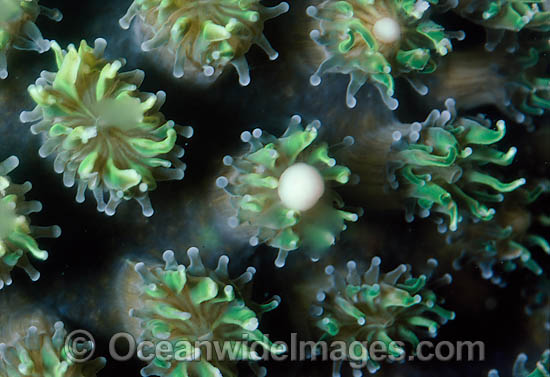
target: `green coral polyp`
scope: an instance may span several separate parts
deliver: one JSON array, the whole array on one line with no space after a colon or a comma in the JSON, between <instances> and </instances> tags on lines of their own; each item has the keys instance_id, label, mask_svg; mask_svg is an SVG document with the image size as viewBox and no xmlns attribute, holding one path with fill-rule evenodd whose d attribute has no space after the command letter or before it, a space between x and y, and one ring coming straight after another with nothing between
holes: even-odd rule
<instances>
[{"instance_id":1,"label":"green coral polyp","mask_svg":"<svg viewBox=\"0 0 550 377\"><path fill-rule=\"evenodd\" d=\"M284 266L288 252L302 247L315 257L335 243L336 237L346 228L345 221L357 221L358 214L342 210L344 203L332 186L347 184L351 173L347 167L336 164L335 160L329 156L327 143L315 143L320 122L316 121L310 123L304 128L300 117L295 114L282 137L277 138L259 129L241 134L241 139L250 144L250 150L242 156L235 158L228 156L224 157L224 164L234 168L233 174L228 177L218 177L217 185L226 190L237 213L229 219L229 225L235 227L242 225L256 229L250 240L252 247L262 242L279 249L279 253L275 263L279 267Z\"/></svg>"},{"instance_id":2,"label":"green coral polyp","mask_svg":"<svg viewBox=\"0 0 550 377\"><path fill-rule=\"evenodd\" d=\"M498 110L518 123L522 123L531 126L535 117L541 116L550 109L550 75L547 70L550 60L550 45L547 40L523 43L520 49L511 53L500 50L493 52L484 52L477 50L456 52L442 63L436 74L438 83L433 86L432 93L441 100L451 97L455 99L459 108L466 109L490 105L496 106Z\"/></svg>"},{"instance_id":3,"label":"green coral polyp","mask_svg":"<svg viewBox=\"0 0 550 377\"><path fill-rule=\"evenodd\" d=\"M354 107L356 103L355 94L368 81L372 82L379 90L386 105L392 110L398 107L398 101L393 97L395 89L394 79L399 75L409 76L409 81L420 94L425 95L428 89L410 74L417 73L432 73L438 65L434 55L444 56L452 49L451 38L464 39L464 32L448 32L441 26L427 18L427 10L438 1L408 0L351 0L343 1L327 0L316 6L307 7L307 14L319 21L319 30L313 30L310 34L311 38L325 50L326 58L310 78L310 83L315 86L320 85L322 74L336 72L350 75L350 81L347 89L346 100L348 107Z\"/></svg>"},{"instance_id":4,"label":"green coral polyp","mask_svg":"<svg viewBox=\"0 0 550 377\"><path fill-rule=\"evenodd\" d=\"M449 236L448 245L458 244L461 249L461 255L452 263L457 270L469 263L474 263L479 267L482 277L502 287L506 284L498 270L505 272L515 271L520 266L541 277L544 271L540 264L533 258L533 249L540 248L545 254L550 255L550 243L541 235L532 233L532 216L527 206L532 203L543 193L550 191L550 182L544 181L539 184L531 191L521 189L516 192L520 197L508 198L493 220L482 224L476 223L465 225L466 231L460 235L462 242Z\"/></svg>"},{"instance_id":5,"label":"green coral polyp","mask_svg":"<svg viewBox=\"0 0 550 377\"><path fill-rule=\"evenodd\" d=\"M83 362L75 361L65 342L67 335L63 322L59 321L50 329L35 326L31 325L23 336L18 337L8 344L0 343L0 377L36 377L40 376L57 377L95 377L105 364L105 358L100 358Z\"/></svg>"},{"instance_id":6,"label":"green coral polyp","mask_svg":"<svg viewBox=\"0 0 550 377\"><path fill-rule=\"evenodd\" d=\"M250 81L249 70L245 55L254 43L264 50L271 60L277 59L278 54L272 47L263 33L264 22L288 11L288 3L282 2L276 6L269 8L262 6L258 0L135 0L124 17L120 19L120 24L124 29L128 29L133 19L138 16L144 24L150 28L152 38L142 43L142 51L148 51L165 46L174 56L173 75L178 78L183 76L185 72L201 72L207 77L214 79L220 75L227 64L232 64L238 73L240 85L246 86Z\"/></svg>"},{"instance_id":7,"label":"green coral polyp","mask_svg":"<svg viewBox=\"0 0 550 377\"><path fill-rule=\"evenodd\" d=\"M274 344L259 329L259 314L275 309L281 300L277 297L262 305L249 302L243 295L244 286L252 280L255 270L251 267L237 279L230 279L228 272L229 257L225 256L220 257L217 268L213 270L205 268L200 257L198 249L190 247L188 254L190 262L188 266L178 264L172 251L167 251L162 255L166 266L154 266L148 267L142 263L136 264L135 269L141 278L140 290L142 307L131 309L130 315L140 320L144 329L140 339L155 342L168 340L182 359L169 361L157 357L141 371L143 376L177 376L181 377L194 376L210 377L219 376L229 377L237 375L236 366L238 361L256 362L260 360L257 350L278 354L285 352L285 348ZM235 354L231 357L224 357L213 351L211 357L202 348L200 341L208 341L224 347L229 343Z\"/></svg>"},{"instance_id":8,"label":"green coral polyp","mask_svg":"<svg viewBox=\"0 0 550 377\"><path fill-rule=\"evenodd\" d=\"M63 18L58 9L52 9L39 5L37 0L0 0L0 79L5 79L8 77L7 64L7 54L10 48L22 50L33 50L42 53L50 49L50 43L43 38L38 28L34 23L39 15L43 15L55 21L59 21Z\"/></svg>"},{"instance_id":9,"label":"green coral polyp","mask_svg":"<svg viewBox=\"0 0 550 377\"><path fill-rule=\"evenodd\" d=\"M488 41L485 47L491 52L501 42L504 36L505 32L512 32L516 33L524 29L541 32L546 32L550 31L550 11L544 1L534 0L462 0L458 1L454 0L452 5L456 6L456 11L462 16L473 22L484 26L487 30Z\"/></svg>"},{"instance_id":10,"label":"green coral polyp","mask_svg":"<svg viewBox=\"0 0 550 377\"><path fill-rule=\"evenodd\" d=\"M518 74L513 76L508 85L514 87L511 97L512 102L514 106L512 110L520 113L520 121L529 120L529 117L536 116L541 116L550 109L550 75L547 70L550 60L548 56L550 53L550 44L547 40L545 43L541 43L538 48L532 47L518 55L517 61L521 67ZM550 18L548 22L550 25Z\"/></svg>"},{"instance_id":11,"label":"green coral polyp","mask_svg":"<svg viewBox=\"0 0 550 377\"><path fill-rule=\"evenodd\" d=\"M388 178L392 188L402 190L407 199L406 216L407 221L413 221L415 211L422 217L428 217L432 211L448 217L448 229L455 232L462 218L462 213L467 213L475 219L486 221L493 219L496 210L487 206L504 200L504 194L515 190L527 182L523 177L508 183L503 182L480 169L490 164L501 166L508 166L513 162L517 149L513 146L505 153L491 146L503 138L506 132L505 122L501 120L496 123L496 129L491 129L491 122L484 118L457 118L453 100L449 99L446 103L447 109L442 112L433 110L424 122L412 124L408 143L398 131L389 158L390 173ZM437 220L441 232L448 230L442 217Z\"/></svg>"},{"instance_id":12,"label":"green coral polyp","mask_svg":"<svg viewBox=\"0 0 550 377\"><path fill-rule=\"evenodd\" d=\"M0 290L5 286L12 285L11 270L16 266L24 269L33 282L39 279L40 273L30 264L29 257L43 261L48 258L48 252L39 248L36 238L45 237L58 237L61 233L59 226L43 227L31 226L28 215L34 212L38 212L43 208L39 201L25 201L25 194L31 190L32 186L29 181L21 185L12 183L7 175L19 165L17 157L13 156L0 163Z\"/></svg>"},{"instance_id":13,"label":"green coral polyp","mask_svg":"<svg viewBox=\"0 0 550 377\"><path fill-rule=\"evenodd\" d=\"M72 43L65 52L56 42L51 43L55 54L58 72L43 72L34 85L29 86L28 91L37 105L33 111L21 113L21 122L37 122L30 127L33 134L44 133L46 140L39 152L43 158L55 152L54 170L58 173L63 173L63 182L69 188L78 183L76 202L84 202L86 188L92 190L99 211L112 216L121 200L137 199L146 217L154 213L147 193L157 188L157 181L183 179L185 166L179 159L185 153L176 143L177 134L191 138L193 128L177 126L173 121L167 121L159 110L165 100L165 93L160 90L157 94L143 93L138 90L144 78L144 73L139 70L120 72L124 64L124 59L108 61L103 56L107 41L98 38L93 49L83 40L77 50ZM108 204L104 200L104 191L109 193Z\"/></svg>"},{"instance_id":14,"label":"green coral polyp","mask_svg":"<svg viewBox=\"0 0 550 377\"><path fill-rule=\"evenodd\" d=\"M435 259L428 259L429 273L416 277L412 276L410 266L400 265L394 270L384 274L380 273L381 258L373 257L369 268L363 274L359 273L355 261L347 262L347 273L345 277L336 271L333 266L328 266L325 271L331 283L328 288L320 290L316 297L317 303L313 305L312 312L317 319L316 325L323 333L321 340L342 341L348 345L357 344L354 355L349 354L345 355L347 359L352 361L351 366L355 368L354 363L362 362L371 374L380 369L380 364L369 356L368 350L364 348L364 342L371 344L376 341L385 343L387 355L399 359L405 352L406 344L412 345L414 350L420 341L416 333L426 331L435 337L441 324L455 318L454 312L449 311L440 306L443 302L430 287L443 284L450 284L452 277L448 274L435 280L432 279L432 274L438 263ZM339 375L340 364L336 362L333 375Z\"/></svg>"}]
</instances>

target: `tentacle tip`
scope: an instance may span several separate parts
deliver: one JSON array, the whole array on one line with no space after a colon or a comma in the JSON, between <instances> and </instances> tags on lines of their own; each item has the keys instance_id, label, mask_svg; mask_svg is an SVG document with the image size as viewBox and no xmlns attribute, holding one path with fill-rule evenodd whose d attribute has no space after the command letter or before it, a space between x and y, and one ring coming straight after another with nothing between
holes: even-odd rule
<instances>
[{"instance_id":1,"label":"tentacle tip","mask_svg":"<svg viewBox=\"0 0 550 377\"><path fill-rule=\"evenodd\" d=\"M173 250L165 250L163 254L163 260L170 260L174 259L174 255L175 255Z\"/></svg>"},{"instance_id":2,"label":"tentacle tip","mask_svg":"<svg viewBox=\"0 0 550 377\"><path fill-rule=\"evenodd\" d=\"M321 82L321 77L318 75L312 75L309 80L311 85L314 86L319 86Z\"/></svg>"},{"instance_id":3,"label":"tentacle tip","mask_svg":"<svg viewBox=\"0 0 550 377\"><path fill-rule=\"evenodd\" d=\"M318 11L316 7L312 5L311 5L306 8L306 14L311 17L315 17L316 16Z\"/></svg>"},{"instance_id":4,"label":"tentacle tip","mask_svg":"<svg viewBox=\"0 0 550 377\"><path fill-rule=\"evenodd\" d=\"M130 26L130 23L128 22L123 18L119 19L119 23L118 21L120 27L125 30L128 30Z\"/></svg>"},{"instance_id":5,"label":"tentacle tip","mask_svg":"<svg viewBox=\"0 0 550 377\"><path fill-rule=\"evenodd\" d=\"M393 111L397 109L399 106L399 102L398 100L394 98L390 98L388 101L388 108Z\"/></svg>"},{"instance_id":6,"label":"tentacle tip","mask_svg":"<svg viewBox=\"0 0 550 377\"><path fill-rule=\"evenodd\" d=\"M346 104L348 108L354 108L356 106L357 102L356 98L352 96L348 96L346 100Z\"/></svg>"},{"instance_id":7,"label":"tentacle tip","mask_svg":"<svg viewBox=\"0 0 550 377\"><path fill-rule=\"evenodd\" d=\"M60 226L56 225L55 224L52 228L52 238L57 238L61 236L62 232L62 230Z\"/></svg>"}]
</instances>

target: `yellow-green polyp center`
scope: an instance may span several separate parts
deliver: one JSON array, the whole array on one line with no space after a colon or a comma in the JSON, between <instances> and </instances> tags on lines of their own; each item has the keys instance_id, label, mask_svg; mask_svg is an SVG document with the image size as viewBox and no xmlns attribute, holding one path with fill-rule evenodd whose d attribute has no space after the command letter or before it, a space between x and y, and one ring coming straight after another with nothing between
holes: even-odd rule
<instances>
[{"instance_id":1,"label":"yellow-green polyp center","mask_svg":"<svg viewBox=\"0 0 550 377\"><path fill-rule=\"evenodd\" d=\"M315 206L324 193L324 180L318 170L312 166L304 163L296 163L285 170L279 179L278 192L279 197L283 205L288 208L299 211L305 211L310 209Z\"/></svg>"},{"instance_id":2,"label":"yellow-green polyp center","mask_svg":"<svg viewBox=\"0 0 550 377\"><path fill-rule=\"evenodd\" d=\"M99 129L113 127L123 130L129 130L137 128L139 124L143 121L143 117L139 100L135 98L125 98L123 99L104 99L96 103L94 103L91 109L96 117L96 125Z\"/></svg>"},{"instance_id":3,"label":"yellow-green polyp center","mask_svg":"<svg viewBox=\"0 0 550 377\"><path fill-rule=\"evenodd\" d=\"M0 200L0 243L4 239L8 237L14 231L15 227L15 222L17 217L15 213L13 203L6 203L2 200Z\"/></svg>"}]
</instances>

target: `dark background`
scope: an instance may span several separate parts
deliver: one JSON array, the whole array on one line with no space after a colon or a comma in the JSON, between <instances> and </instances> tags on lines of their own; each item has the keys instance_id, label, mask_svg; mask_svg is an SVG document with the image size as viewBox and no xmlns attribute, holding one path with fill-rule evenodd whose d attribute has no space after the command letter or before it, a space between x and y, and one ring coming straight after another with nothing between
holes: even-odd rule
<instances>
[{"instance_id":1,"label":"dark background","mask_svg":"<svg viewBox=\"0 0 550 377\"><path fill-rule=\"evenodd\" d=\"M99 36L109 41L105 56L112 58L125 57L128 62L124 70L141 69L147 74L140 90L148 92L167 91L167 100L161 111L178 124L192 126L196 133L190 141L178 140L186 150L184 160L188 166L184 180L162 183L150 196L155 212L153 218L144 218L137 202L122 203L113 218L97 212L91 194L82 205L75 202L76 189L63 187L62 178L53 171L52 160L38 157L42 137L31 135L28 125L19 122L19 112L35 107L25 89L44 70L54 70L53 53L15 52L8 59L9 78L0 82L0 160L16 154L22 163L11 175L14 182L32 181L34 187L26 198L41 201L44 207L42 212L32 215L32 223L38 225L60 225L64 234L57 240L40 240L41 247L50 251L50 258L43 263L32 261L42 274L41 279L33 284L19 268L13 271L14 284L0 292L0 298L27 297L34 306L50 310L71 329L84 328L93 332L98 342L98 355L106 355L109 337L119 324L113 314L118 296L125 293L115 284L123 261L160 256L165 249L173 249L183 263L186 248L196 246L203 250L205 259L212 263L224 251L231 255L233 273L240 273L250 264L257 268L253 293L258 302L276 293L284 299L278 309L264 316L260 328L274 340L289 340L291 332L307 332L302 326L307 313L299 312L294 304L296 285L308 281L309 261L299 253L290 255L287 268L280 270L272 265L277 251L261 246L255 251L232 238L224 239L210 213L210 199L215 193L214 181L221 173L221 157L240 151L240 132L260 127L277 135L285 129L290 116L300 113L305 120L320 119L326 134L338 126L338 122L327 124L328 112L351 116L363 111L376 111L380 104L375 93L366 86L358 93L358 106L352 110L346 108L344 99L348 76L327 75L319 87L311 87L307 81L315 66L307 57L309 41L304 1L292 2L290 12L266 23L264 32L279 54L279 59L273 62L255 45L246 56L250 65L251 85L244 87L239 86L236 72L230 69L213 85L201 88L175 79L158 64L158 55L141 53L132 31L123 31L117 21L125 12L131 1L82 1L44 0L40 4L61 10L65 17L59 24L40 17L37 23L46 39L57 40L62 47L86 39L90 45ZM519 272L510 275L505 290L480 279L479 272L472 267L453 274L454 283L441 292L448 299L445 307L456 311L457 319L440 328L438 340L483 340L486 344L486 362L415 362L402 365L383 365L380 376L485 376L490 368L499 368L502 376L510 376L512 363L519 352L526 352L533 364L543 350L535 343L529 317L525 315L521 291L535 283L533 276ZM383 258L383 269L389 270L401 263L417 263L439 254L435 226L428 221L405 224L402 213L372 212L365 208L366 214L346 231L334 248L331 260L342 265L351 258L369 259L376 254ZM548 176L548 161L542 161L532 146L541 136L527 131L524 126L509 121L508 133L501 146L516 145L520 151L510 171L528 177ZM431 106L398 79L400 107L394 114L401 121L424 120ZM266 365L271 376L330 376L331 363L308 362L282 363L271 362ZM483 45L486 36L482 28L449 13L433 18L450 30L465 29L468 39L454 45L458 50ZM110 359L98 376L139 375L140 361L119 363ZM494 119L504 117L493 108L480 108L473 112L488 112ZM249 376L252 372L242 362L240 373ZM536 255L543 266L549 264L541 253ZM548 119L538 119L539 126L548 127ZM444 272L449 261L441 260ZM16 310L8 305L0 310ZM547 200L541 208L548 210Z\"/></svg>"}]
</instances>

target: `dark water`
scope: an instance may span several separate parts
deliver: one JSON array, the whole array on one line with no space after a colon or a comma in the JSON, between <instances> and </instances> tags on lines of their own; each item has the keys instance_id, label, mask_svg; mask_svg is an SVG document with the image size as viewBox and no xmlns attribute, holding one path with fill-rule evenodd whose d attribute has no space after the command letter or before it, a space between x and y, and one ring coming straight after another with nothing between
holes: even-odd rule
<instances>
[{"instance_id":1,"label":"dark water","mask_svg":"<svg viewBox=\"0 0 550 377\"><path fill-rule=\"evenodd\" d=\"M33 189L26 197L43 202L44 210L31 216L33 225L60 225L64 233L58 240L44 239L39 244L51 253L48 261L32 263L41 271L41 279L33 284L18 268L13 273L14 285L0 292L0 299L7 300L16 296L28 297L33 306L46 308L72 328L91 329L98 340L97 354L107 354L109 336L118 326L113 313L120 292L115 280L125 259L159 258L164 250L172 248L183 262L186 249L193 245L206 250L205 259L211 264L224 251L231 255L233 273L239 273L251 264L257 268L253 295L258 301L277 293L283 300L281 306L262 318L261 330L275 340L289 340L291 332L307 331L301 327L308 314L300 311L294 301L295 285L308 280L309 262L299 254L290 256L287 268L280 270L272 266L276 251L261 245L255 251L234 236L218 232L219 220L213 215L210 199L222 167L221 160L224 155L239 152L241 132L260 127L277 135L283 131L291 115L300 113L305 120L320 119L328 139L337 132L338 122L332 120L366 111L382 111L376 93L365 87L358 93L358 106L352 110L345 108L344 96L348 76L336 75L325 77L321 86L314 88L307 83L312 67L307 61L303 28L306 27L303 0L292 3L290 12L266 23L265 33L281 57L272 63L257 46L247 54L252 82L248 87L240 87L234 70L229 70L212 86L200 88L174 79L149 55L140 52L132 33L121 29L117 23L129 5L128 1L82 1L44 0L43 5L61 10L65 17L59 24L40 18L38 24L45 38L57 41L62 47L86 39L90 45L98 37L108 40L106 57L126 57L126 70L140 68L147 74L140 90L150 92L165 90L168 99L162 110L166 118L194 128L195 134L189 142L178 141L186 150L184 160L188 167L183 181L164 182L150 195L155 212L153 218L144 218L136 202L123 203L113 218L97 212L91 194L82 205L75 202L75 189L63 187L61 176L53 171L52 160L39 158L40 136L33 136L26 125L19 122L19 112L35 107L25 89L44 70L54 70L53 53L16 52L9 57L9 78L0 84L0 160L16 154L22 163L11 175L15 182L32 181ZM469 340L486 342L486 360L482 362L421 362L383 366L380 376L485 376L490 368L501 369L501 377L510 375L512 363L519 351L527 353L533 363L540 354L542 345L532 339L544 329L531 327L520 291L534 282L532 277L519 272L510 275L507 288L499 288L480 278L478 271L472 267L453 274L454 284L442 290L447 307L455 311L457 318L440 329L437 339L450 341ZM415 263L440 254L433 224L419 221L406 225L401 212L371 212L365 207L366 214L343 234L333 251L332 261L343 264L351 258L369 260L374 255L380 255L387 270L401 263ZM512 125L500 148L515 144L520 151L512 169L522 176L548 176L548 164L535 151L541 135L528 132L521 125ZM330 376L331 364L327 362L271 362L266 365L271 376ZM400 106L395 115L404 122L424 119L431 106L398 79ZM484 30L450 13L436 18L450 29L464 29L469 37L457 46L458 50L485 43ZM99 376L139 375L140 361L121 363L109 359ZM489 107L475 110L499 117L497 109ZM550 267L549 257L539 253L541 264ZM538 120L538 127L548 127L548 117ZM251 371L242 363L241 375L250 375ZM548 200L540 204L548 211ZM443 269L450 267L443 257ZM16 309L2 306L2 312ZM344 368L343 373L351 375L350 369Z\"/></svg>"}]
</instances>

